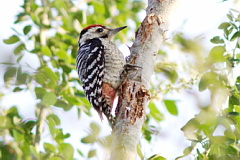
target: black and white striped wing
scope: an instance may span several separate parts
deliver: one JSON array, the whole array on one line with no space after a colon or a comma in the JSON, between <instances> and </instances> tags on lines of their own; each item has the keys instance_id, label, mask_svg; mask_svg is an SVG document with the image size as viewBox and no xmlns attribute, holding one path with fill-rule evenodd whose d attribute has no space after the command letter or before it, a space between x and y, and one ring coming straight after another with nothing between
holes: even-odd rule
<instances>
[{"instance_id":1,"label":"black and white striped wing","mask_svg":"<svg viewBox=\"0 0 240 160\"><path fill-rule=\"evenodd\" d=\"M104 55L104 47L99 39L95 38L97 39L92 39L88 41L85 44L81 45L78 51L77 60L76 59L77 66L77 70L85 93L89 101L97 111L102 119L102 87L104 72L104 66L105 62Z\"/></svg>"}]
</instances>

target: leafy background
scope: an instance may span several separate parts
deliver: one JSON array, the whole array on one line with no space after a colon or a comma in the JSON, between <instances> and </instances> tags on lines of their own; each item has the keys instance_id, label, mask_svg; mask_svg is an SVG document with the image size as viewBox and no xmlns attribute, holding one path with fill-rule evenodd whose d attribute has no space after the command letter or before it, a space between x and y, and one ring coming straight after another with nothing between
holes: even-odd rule
<instances>
[{"instance_id":1,"label":"leafy background","mask_svg":"<svg viewBox=\"0 0 240 160\"><path fill-rule=\"evenodd\" d=\"M99 1L41 0L43 1L25 0L20 8L16 6L17 15L12 26L11 34L2 33L5 45L1 44L4 55L1 61L2 80L1 85L0 138L0 158L5 159L78 159L97 158L102 159L108 155L111 130L106 122L100 123L96 113L91 108L82 91L75 69L75 59L78 48L77 44L79 33L83 27L94 23L98 23L113 27L128 25L128 29L118 34L115 41L126 54L127 46L123 44L131 45L134 38L134 32L144 17L144 10L147 2L138 0L128 1L113 1L109 0ZM187 0L176 6L177 14L170 19L171 23L168 34L169 39L160 50L155 68L155 72L150 87L152 98L148 106L146 123L143 128L143 136L138 148L139 158L162 159L169 159L185 157L202 159L206 158L233 159L239 157L239 87L239 78L235 81L239 73L232 78L227 75L238 67L239 57L239 11L235 10L228 11L230 7L237 7L237 2L230 1L218 3L214 2L192 2ZM221 106L229 95L229 104ZM40 129L43 124L45 132L39 133ZM202 12L202 8L212 12ZM185 3L192 6L187 9ZM5 16L2 22L9 17ZM7 51L9 46L14 47ZM175 153L169 152L170 148ZM42 120L45 116L46 120Z\"/></svg>"}]
</instances>

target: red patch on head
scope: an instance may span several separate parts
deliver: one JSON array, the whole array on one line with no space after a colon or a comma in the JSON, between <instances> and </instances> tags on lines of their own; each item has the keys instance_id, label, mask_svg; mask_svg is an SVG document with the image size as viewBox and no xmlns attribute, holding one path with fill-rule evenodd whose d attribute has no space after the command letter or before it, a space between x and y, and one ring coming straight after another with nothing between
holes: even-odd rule
<instances>
[{"instance_id":1,"label":"red patch on head","mask_svg":"<svg viewBox=\"0 0 240 160\"><path fill-rule=\"evenodd\" d=\"M93 27L95 27L99 26L104 27L103 25L97 24L92 24L94 25L90 25L84 28L83 30L87 30Z\"/></svg>"}]
</instances>

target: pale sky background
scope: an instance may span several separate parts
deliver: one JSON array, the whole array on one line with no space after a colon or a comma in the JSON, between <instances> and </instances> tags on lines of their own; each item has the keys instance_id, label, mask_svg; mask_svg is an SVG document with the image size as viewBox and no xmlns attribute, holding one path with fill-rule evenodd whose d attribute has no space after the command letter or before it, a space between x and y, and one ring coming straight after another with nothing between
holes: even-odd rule
<instances>
[{"instance_id":1,"label":"pale sky background","mask_svg":"<svg viewBox=\"0 0 240 160\"><path fill-rule=\"evenodd\" d=\"M240 10L240 6L233 6L230 0L227 2L222 3L221 0L180 0L179 4L176 8L175 14L171 20L171 24L169 28L169 37L171 37L171 33L177 31L182 31L190 37L193 37L201 35L205 38L206 47L210 49L212 46L209 41L213 36L223 34L217 28L222 21L227 21L226 15L231 7ZM143 141L142 146L143 153L148 157L154 154L160 153L163 156L170 160L171 160L181 155L184 148L188 146L190 142L187 141L180 129L190 119L199 111L195 103L195 99L188 93L184 91L181 93L171 95L171 99L178 99L179 116L173 116L166 112L164 122L157 124L161 129L161 133L154 139L155 143L150 146L146 145ZM89 146L85 146L80 143L80 137L86 136L89 125L92 121L96 122L102 126L102 130L107 134L111 133L111 129L108 127L104 127L108 125L106 121L101 123L96 113L97 112L92 112L95 118L85 116L87 115L82 114L82 118L78 121L76 108L74 106L71 111L65 112L60 109L55 108L54 112L61 117L62 126L65 133L70 132L72 137L66 140L81 150L89 149ZM17 28L13 23L15 19L15 15L21 10L20 5L23 1L19 0L13 0L3 1L0 1L0 46L1 50L0 59L0 63L7 59L6 56L10 54L13 50L14 45L7 45L3 44L2 40L7 38L14 33L11 29L11 27ZM20 112L25 119L34 118L34 107L35 103L34 96L27 92L22 94L22 92L14 95L10 94L6 95L0 103L0 107L8 108L13 105L18 105ZM199 93L199 99L206 103L210 100L206 96L209 92ZM0 64L0 88L2 91L2 83L3 68ZM49 141L48 133L45 133L43 141ZM194 158L192 156L187 158L183 158L183 160L190 160ZM28 57L30 61L32 57ZM197 88L193 89L197 91ZM99 160L103 160L100 157Z\"/></svg>"}]
</instances>

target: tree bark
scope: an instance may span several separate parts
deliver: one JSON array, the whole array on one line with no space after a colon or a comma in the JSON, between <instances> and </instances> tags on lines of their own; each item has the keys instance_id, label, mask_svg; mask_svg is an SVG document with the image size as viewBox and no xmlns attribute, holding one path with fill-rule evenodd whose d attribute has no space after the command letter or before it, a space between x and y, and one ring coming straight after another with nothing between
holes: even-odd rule
<instances>
[{"instance_id":1,"label":"tree bark","mask_svg":"<svg viewBox=\"0 0 240 160\"><path fill-rule=\"evenodd\" d=\"M150 99L150 95L148 90L146 89L150 81L150 78L153 73L154 67L154 62L160 46L162 45L165 40L165 34L167 27L167 16L171 8L176 0L148 0L148 6L146 10L146 16L141 25L138 29L135 36L135 40L130 50L131 54L128 60L128 64L125 68L124 72L122 76L123 82L119 90L119 95L118 104L116 110L116 114L117 120L112 132L112 146L110 160L132 160L136 159L137 155L136 149L140 139L141 129L146 117L145 112L148 100Z\"/></svg>"}]
</instances>

